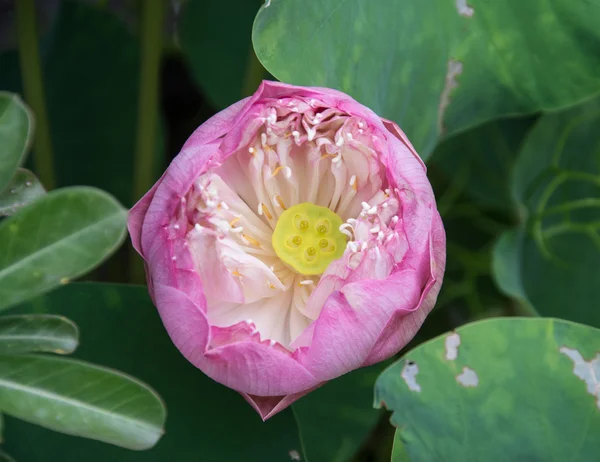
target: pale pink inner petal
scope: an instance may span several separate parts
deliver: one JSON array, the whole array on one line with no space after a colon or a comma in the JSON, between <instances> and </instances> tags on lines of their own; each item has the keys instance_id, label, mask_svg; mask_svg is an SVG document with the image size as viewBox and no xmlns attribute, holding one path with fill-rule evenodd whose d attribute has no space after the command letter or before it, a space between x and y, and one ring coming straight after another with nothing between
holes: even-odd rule
<instances>
[{"instance_id":1,"label":"pale pink inner petal","mask_svg":"<svg viewBox=\"0 0 600 462\"><path fill-rule=\"evenodd\" d=\"M397 191L390 190L383 166L375 149L373 131L365 121L330 108L319 107L317 102L290 99L271 106L267 105L259 118L263 125L250 143L232 154L219 166L198 178L188 197L193 206L187 241L206 292L208 321L212 325L225 328L244 321L260 334L260 338L277 342L288 348L318 316L327 297L344 283L355 278L368 279L385 279L404 255L404 236L394 231L401 212ZM345 223L339 230L349 237L344 255L319 276L307 276L297 273L278 258L271 244L272 235L282 211L304 201L327 207L338 214Z\"/></svg>"}]
</instances>

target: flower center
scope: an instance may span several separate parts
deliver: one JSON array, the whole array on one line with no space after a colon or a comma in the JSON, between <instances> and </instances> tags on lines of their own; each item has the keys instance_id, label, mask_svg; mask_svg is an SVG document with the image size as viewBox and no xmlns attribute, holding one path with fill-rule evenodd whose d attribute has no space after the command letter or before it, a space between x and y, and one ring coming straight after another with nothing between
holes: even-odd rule
<instances>
[{"instance_id":1,"label":"flower center","mask_svg":"<svg viewBox=\"0 0 600 462\"><path fill-rule=\"evenodd\" d=\"M279 218L272 236L272 245L278 257L297 272L306 275L319 275L323 273L331 262L341 257L346 246L346 237L339 229L343 223L340 217L330 209L305 202L291 207L284 211Z\"/></svg>"}]
</instances>

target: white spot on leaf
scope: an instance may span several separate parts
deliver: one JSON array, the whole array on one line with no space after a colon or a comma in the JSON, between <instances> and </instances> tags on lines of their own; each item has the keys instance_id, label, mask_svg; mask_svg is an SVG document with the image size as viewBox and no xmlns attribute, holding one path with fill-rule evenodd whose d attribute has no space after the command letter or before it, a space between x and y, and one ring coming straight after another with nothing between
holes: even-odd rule
<instances>
[{"instance_id":1,"label":"white spot on leaf","mask_svg":"<svg viewBox=\"0 0 600 462\"><path fill-rule=\"evenodd\" d=\"M301 457L298 451L294 449L289 451L289 455L291 460L296 461L301 461Z\"/></svg>"},{"instance_id":2,"label":"white spot on leaf","mask_svg":"<svg viewBox=\"0 0 600 462\"><path fill-rule=\"evenodd\" d=\"M456 0L456 6L458 11L461 16L469 17L473 17L474 11L472 7L468 6L467 1L468 0Z\"/></svg>"},{"instance_id":3,"label":"white spot on leaf","mask_svg":"<svg viewBox=\"0 0 600 462\"><path fill-rule=\"evenodd\" d=\"M458 347L461 343L460 337L458 333L452 333L446 337L445 341L446 359L449 360L453 360L457 359L458 353Z\"/></svg>"},{"instance_id":4,"label":"white spot on leaf","mask_svg":"<svg viewBox=\"0 0 600 462\"><path fill-rule=\"evenodd\" d=\"M465 387L477 387L479 383L479 379L475 371L467 367L463 367L462 372L456 378L458 383Z\"/></svg>"},{"instance_id":5,"label":"white spot on leaf","mask_svg":"<svg viewBox=\"0 0 600 462\"><path fill-rule=\"evenodd\" d=\"M443 122L445 112L450 102L450 94L458 85L456 78L463 72L463 66L462 62L452 59L448 63L447 73L445 79L445 84L440 97L440 101L438 111L438 130L442 133L444 129Z\"/></svg>"},{"instance_id":6,"label":"white spot on leaf","mask_svg":"<svg viewBox=\"0 0 600 462\"><path fill-rule=\"evenodd\" d=\"M417 376L419 370L418 366L415 362L411 361L406 361L401 373L401 376L411 391L420 392L422 387L417 383L416 378L416 374Z\"/></svg>"},{"instance_id":7,"label":"white spot on leaf","mask_svg":"<svg viewBox=\"0 0 600 462\"><path fill-rule=\"evenodd\" d=\"M583 380L587 387L587 391L596 398L596 404L599 410L600 408L600 353L597 354L593 360L585 361L580 352L575 349L571 349L564 346L558 351L567 356L573 361L574 365L573 371L574 375Z\"/></svg>"}]
</instances>

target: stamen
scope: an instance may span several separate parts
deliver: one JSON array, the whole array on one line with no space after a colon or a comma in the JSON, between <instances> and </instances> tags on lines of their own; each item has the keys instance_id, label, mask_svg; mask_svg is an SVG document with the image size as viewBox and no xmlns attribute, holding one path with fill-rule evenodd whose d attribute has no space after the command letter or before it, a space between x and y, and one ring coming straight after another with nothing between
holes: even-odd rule
<instances>
[{"instance_id":1,"label":"stamen","mask_svg":"<svg viewBox=\"0 0 600 462\"><path fill-rule=\"evenodd\" d=\"M346 246L350 248L352 252L356 252L358 251L358 247L357 243L353 241L349 241Z\"/></svg>"},{"instance_id":2,"label":"stamen","mask_svg":"<svg viewBox=\"0 0 600 462\"><path fill-rule=\"evenodd\" d=\"M373 215L377 214L377 206L374 206L368 210L366 214Z\"/></svg>"},{"instance_id":3,"label":"stamen","mask_svg":"<svg viewBox=\"0 0 600 462\"><path fill-rule=\"evenodd\" d=\"M243 231L243 227L232 227L231 230L231 232L236 233L241 233Z\"/></svg>"},{"instance_id":4,"label":"stamen","mask_svg":"<svg viewBox=\"0 0 600 462\"><path fill-rule=\"evenodd\" d=\"M243 275L236 270L234 271L232 271L231 274L235 276L240 277Z\"/></svg>"},{"instance_id":5,"label":"stamen","mask_svg":"<svg viewBox=\"0 0 600 462\"><path fill-rule=\"evenodd\" d=\"M255 154L255 149L252 147L251 146L248 150L248 151L253 157Z\"/></svg>"},{"instance_id":6,"label":"stamen","mask_svg":"<svg viewBox=\"0 0 600 462\"><path fill-rule=\"evenodd\" d=\"M262 206L262 211L266 217L270 220L274 219L270 212L266 205L265 206L262 202L260 205Z\"/></svg>"},{"instance_id":7,"label":"stamen","mask_svg":"<svg viewBox=\"0 0 600 462\"><path fill-rule=\"evenodd\" d=\"M241 217L237 217L233 219L229 222L229 223L232 228L233 228L236 223L241 220Z\"/></svg>"},{"instance_id":8,"label":"stamen","mask_svg":"<svg viewBox=\"0 0 600 462\"><path fill-rule=\"evenodd\" d=\"M292 173L291 168L287 166L280 166L276 168L271 175L271 177L272 177L276 176L279 171L283 170L284 176L289 179L291 177Z\"/></svg>"},{"instance_id":9,"label":"stamen","mask_svg":"<svg viewBox=\"0 0 600 462\"><path fill-rule=\"evenodd\" d=\"M363 201L362 203L361 201L361 205L363 209L363 211L367 211L371 208L370 204L367 204L369 203Z\"/></svg>"},{"instance_id":10,"label":"stamen","mask_svg":"<svg viewBox=\"0 0 600 462\"><path fill-rule=\"evenodd\" d=\"M295 143L299 144L299 133L298 131L294 131L293 130L292 135L294 138Z\"/></svg>"},{"instance_id":11,"label":"stamen","mask_svg":"<svg viewBox=\"0 0 600 462\"><path fill-rule=\"evenodd\" d=\"M273 198L273 199L282 209L286 210L287 208L284 203L282 199L279 195L275 195Z\"/></svg>"},{"instance_id":12,"label":"stamen","mask_svg":"<svg viewBox=\"0 0 600 462\"><path fill-rule=\"evenodd\" d=\"M370 233L374 234L378 234L379 233L381 229L378 223L377 225L370 229Z\"/></svg>"},{"instance_id":13,"label":"stamen","mask_svg":"<svg viewBox=\"0 0 600 462\"><path fill-rule=\"evenodd\" d=\"M259 203L257 211L260 216L264 215L263 214L263 203Z\"/></svg>"},{"instance_id":14,"label":"stamen","mask_svg":"<svg viewBox=\"0 0 600 462\"><path fill-rule=\"evenodd\" d=\"M246 234L242 234L242 237L248 241L248 242L256 247L260 248L261 247L259 242L255 239L251 237Z\"/></svg>"},{"instance_id":15,"label":"stamen","mask_svg":"<svg viewBox=\"0 0 600 462\"><path fill-rule=\"evenodd\" d=\"M316 129L312 129L309 127L307 128L306 129L307 133L307 137L308 141L312 141L314 138L316 134ZM315 116L315 120L316 122L316 118Z\"/></svg>"},{"instance_id":16,"label":"stamen","mask_svg":"<svg viewBox=\"0 0 600 462\"><path fill-rule=\"evenodd\" d=\"M353 239L353 235L352 234L348 229L354 230L351 224L347 223L344 223L339 227L339 231L344 234L348 236L351 239Z\"/></svg>"},{"instance_id":17,"label":"stamen","mask_svg":"<svg viewBox=\"0 0 600 462\"><path fill-rule=\"evenodd\" d=\"M223 201L221 203L220 201L220 206L225 210L229 210L229 206Z\"/></svg>"},{"instance_id":18,"label":"stamen","mask_svg":"<svg viewBox=\"0 0 600 462\"><path fill-rule=\"evenodd\" d=\"M314 284L314 281L312 280L303 280L298 283L301 285L309 285Z\"/></svg>"},{"instance_id":19,"label":"stamen","mask_svg":"<svg viewBox=\"0 0 600 462\"><path fill-rule=\"evenodd\" d=\"M394 225L398 222L399 218L398 216L394 216L393 218L392 216L391 223Z\"/></svg>"},{"instance_id":20,"label":"stamen","mask_svg":"<svg viewBox=\"0 0 600 462\"><path fill-rule=\"evenodd\" d=\"M357 191L357 179L356 175L352 175L350 180L349 185L355 190L353 191Z\"/></svg>"}]
</instances>

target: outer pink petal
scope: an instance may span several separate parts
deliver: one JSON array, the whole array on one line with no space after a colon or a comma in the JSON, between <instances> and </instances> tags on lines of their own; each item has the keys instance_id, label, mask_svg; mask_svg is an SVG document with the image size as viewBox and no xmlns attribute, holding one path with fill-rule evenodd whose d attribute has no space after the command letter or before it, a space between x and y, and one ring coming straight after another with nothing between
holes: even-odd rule
<instances>
[{"instance_id":1,"label":"outer pink petal","mask_svg":"<svg viewBox=\"0 0 600 462\"><path fill-rule=\"evenodd\" d=\"M415 271L408 269L397 272L383 281L367 280L348 284L330 296L324 306L320 316L313 325L313 335L311 344L301 359L306 368L321 381L329 380L361 366L367 358L384 328L394 313L409 313L417 308L421 293L419 276Z\"/></svg>"},{"instance_id":2,"label":"outer pink petal","mask_svg":"<svg viewBox=\"0 0 600 462\"><path fill-rule=\"evenodd\" d=\"M420 328L424 321L435 305L436 299L442 284L445 265L445 233L440 216L436 212L434 219L430 249L431 273L431 279L424 291L418 309L408 314L397 312L392 317L383 330L363 366L367 366L382 361L396 353L410 342Z\"/></svg>"},{"instance_id":3,"label":"outer pink petal","mask_svg":"<svg viewBox=\"0 0 600 462\"><path fill-rule=\"evenodd\" d=\"M288 353L263 343L252 341L242 341L215 348L209 349L210 329L205 313L205 307L198 306L184 293L172 287L156 284L155 289L156 304L162 320L173 341L182 354L193 364L214 380L243 393L261 396L282 396L302 392L314 387L320 383Z\"/></svg>"},{"instance_id":4,"label":"outer pink petal","mask_svg":"<svg viewBox=\"0 0 600 462\"><path fill-rule=\"evenodd\" d=\"M309 393L313 391L321 385L315 387L302 392L284 396L269 396L265 397L246 394L247 393L240 393L244 398L259 414L263 421L265 421L285 409L299 399Z\"/></svg>"}]
</instances>

